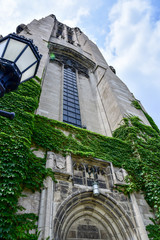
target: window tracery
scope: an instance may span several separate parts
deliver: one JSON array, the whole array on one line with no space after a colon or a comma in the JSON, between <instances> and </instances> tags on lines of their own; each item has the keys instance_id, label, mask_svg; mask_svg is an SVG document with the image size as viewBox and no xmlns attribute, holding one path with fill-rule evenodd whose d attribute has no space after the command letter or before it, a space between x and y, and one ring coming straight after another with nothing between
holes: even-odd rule
<instances>
[{"instance_id":1,"label":"window tracery","mask_svg":"<svg viewBox=\"0 0 160 240\"><path fill-rule=\"evenodd\" d=\"M96 180L98 183L100 188L104 188L105 189L107 188L106 183L106 181L105 176L106 172L105 168L97 166L93 166L88 164L79 163L75 162L73 162L73 170L74 174L73 179L73 183L76 184L88 186L90 187L94 185L93 184Z\"/></svg>"}]
</instances>

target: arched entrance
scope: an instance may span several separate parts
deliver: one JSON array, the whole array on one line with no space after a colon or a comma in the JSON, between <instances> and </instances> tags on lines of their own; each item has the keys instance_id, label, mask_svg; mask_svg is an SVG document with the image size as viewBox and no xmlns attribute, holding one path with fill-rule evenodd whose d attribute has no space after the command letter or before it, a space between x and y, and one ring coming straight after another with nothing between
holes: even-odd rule
<instances>
[{"instance_id":1,"label":"arched entrance","mask_svg":"<svg viewBox=\"0 0 160 240\"><path fill-rule=\"evenodd\" d=\"M111 197L107 197L101 194L97 197L93 197L92 192L83 192L70 197L64 202L60 206L55 218L54 227L54 240L82 240L94 239L101 240L99 239L113 240L138 240L136 233L134 229L135 227L132 222L130 217L126 213Z\"/></svg>"}]
</instances>

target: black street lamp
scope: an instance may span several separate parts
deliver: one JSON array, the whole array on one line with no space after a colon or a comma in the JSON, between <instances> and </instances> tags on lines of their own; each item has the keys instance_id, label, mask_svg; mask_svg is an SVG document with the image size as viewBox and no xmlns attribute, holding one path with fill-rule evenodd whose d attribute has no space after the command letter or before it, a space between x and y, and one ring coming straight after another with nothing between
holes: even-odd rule
<instances>
[{"instance_id":1,"label":"black street lamp","mask_svg":"<svg viewBox=\"0 0 160 240\"><path fill-rule=\"evenodd\" d=\"M42 55L39 54L38 49L33 43L33 40L29 39L26 39L25 37L17 35L14 33L0 39L0 97L3 97L5 93L7 93L11 91L16 90L21 83L28 80L36 75ZM13 119L14 117L14 113L8 113L4 111L0 111L0 115Z\"/></svg>"}]
</instances>

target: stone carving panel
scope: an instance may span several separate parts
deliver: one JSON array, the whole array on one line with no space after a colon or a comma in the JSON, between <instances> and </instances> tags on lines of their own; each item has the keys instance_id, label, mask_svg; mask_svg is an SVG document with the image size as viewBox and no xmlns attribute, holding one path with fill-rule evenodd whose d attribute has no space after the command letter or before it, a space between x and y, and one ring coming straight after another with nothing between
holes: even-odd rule
<instances>
[{"instance_id":1,"label":"stone carving panel","mask_svg":"<svg viewBox=\"0 0 160 240\"><path fill-rule=\"evenodd\" d=\"M85 239L98 239L100 238L98 228L96 226L92 225L79 225L78 228L78 238Z\"/></svg>"},{"instance_id":2,"label":"stone carving panel","mask_svg":"<svg viewBox=\"0 0 160 240\"><path fill-rule=\"evenodd\" d=\"M117 181L123 182L124 181L124 177L122 169L119 169L119 170L115 172L115 174Z\"/></svg>"},{"instance_id":3,"label":"stone carving panel","mask_svg":"<svg viewBox=\"0 0 160 240\"><path fill-rule=\"evenodd\" d=\"M125 180L125 176L127 175L126 171L122 168L117 169L119 168L114 168L113 172L114 184L125 185L126 184Z\"/></svg>"},{"instance_id":4,"label":"stone carving panel","mask_svg":"<svg viewBox=\"0 0 160 240\"><path fill-rule=\"evenodd\" d=\"M49 167L53 169L54 170L62 171L66 170L66 161L65 157L61 156L60 154L56 154L53 152L48 152L47 155L47 166L45 167Z\"/></svg>"}]
</instances>

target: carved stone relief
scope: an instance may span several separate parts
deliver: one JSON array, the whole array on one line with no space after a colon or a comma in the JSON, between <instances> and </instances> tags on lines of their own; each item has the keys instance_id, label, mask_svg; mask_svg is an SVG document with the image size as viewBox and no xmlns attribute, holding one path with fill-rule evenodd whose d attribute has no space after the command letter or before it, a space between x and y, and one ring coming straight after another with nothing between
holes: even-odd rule
<instances>
[{"instance_id":1,"label":"carved stone relief","mask_svg":"<svg viewBox=\"0 0 160 240\"><path fill-rule=\"evenodd\" d=\"M48 162L47 167L49 167L53 169L53 170L57 169L58 170L65 170L66 168L66 159L62 156L60 154L56 154L53 152L48 152L47 155L47 164Z\"/></svg>"},{"instance_id":2,"label":"carved stone relief","mask_svg":"<svg viewBox=\"0 0 160 240\"><path fill-rule=\"evenodd\" d=\"M66 168L66 159L64 157L60 156L58 158L58 155L56 159L54 159L54 169L58 169L61 170Z\"/></svg>"},{"instance_id":3,"label":"carved stone relief","mask_svg":"<svg viewBox=\"0 0 160 240\"><path fill-rule=\"evenodd\" d=\"M89 77L88 73L88 69L85 67L81 65L83 64L77 63L79 62L73 60L73 59L71 60L67 55L67 57L63 55L57 54L56 55L56 59L55 57L54 61L57 61L67 66L71 67L75 69L77 69L79 74L84 74L87 78ZM50 61L52 61L51 59Z\"/></svg>"},{"instance_id":4,"label":"carved stone relief","mask_svg":"<svg viewBox=\"0 0 160 240\"><path fill-rule=\"evenodd\" d=\"M114 184L126 185L124 184L126 184L125 180L125 176L127 175L126 171L122 168L119 168L119 169L115 167L114 168L112 167L113 174Z\"/></svg>"},{"instance_id":5,"label":"carved stone relief","mask_svg":"<svg viewBox=\"0 0 160 240\"><path fill-rule=\"evenodd\" d=\"M119 170L115 172L116 178L118 181L123 182L124 180L123 170L121 169L119 169Z\"/></svg>"}]
</instances>

